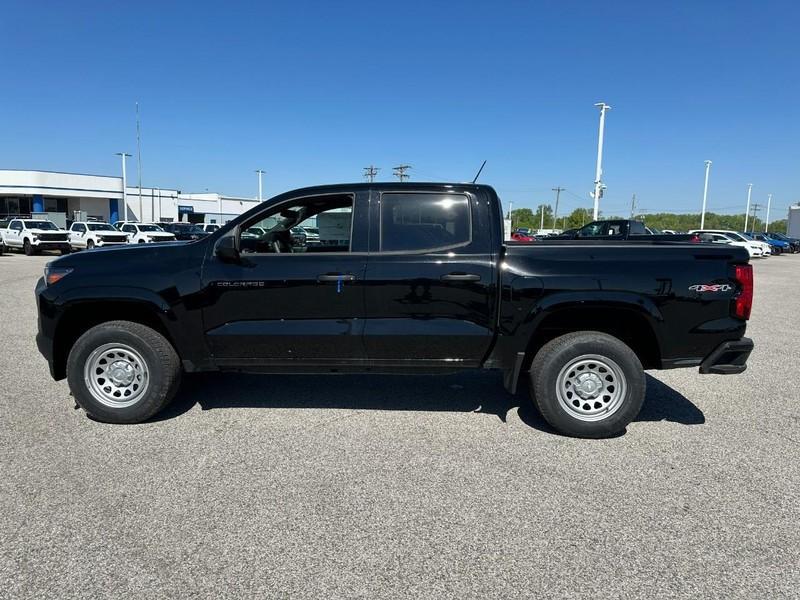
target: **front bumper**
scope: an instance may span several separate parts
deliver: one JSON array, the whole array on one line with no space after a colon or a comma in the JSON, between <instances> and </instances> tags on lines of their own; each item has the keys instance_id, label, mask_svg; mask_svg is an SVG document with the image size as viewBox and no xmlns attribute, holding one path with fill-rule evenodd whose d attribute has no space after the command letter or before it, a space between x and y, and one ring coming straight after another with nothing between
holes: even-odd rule
<instances>
[{"instance_id":1,"label":"front bumper","mask_svg":"<svg viewBox=\"0 0 800 600\"><path fill-rule=\"evenodd\" d=\"M746 362L754 347L753 340L744 337L738 340L723 342L701 362L699 369L700 374L735 374L742 373L747 367Z\"/></svg>"}]
</instances>

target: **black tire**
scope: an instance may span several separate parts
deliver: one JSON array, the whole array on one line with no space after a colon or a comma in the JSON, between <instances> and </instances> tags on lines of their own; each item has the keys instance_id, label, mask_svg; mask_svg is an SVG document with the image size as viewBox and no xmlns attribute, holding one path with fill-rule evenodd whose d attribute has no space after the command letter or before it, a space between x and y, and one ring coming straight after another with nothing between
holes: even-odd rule
<instances>
[{"instance_id":1,"label":"black tire","mask_svg":"<svg viewBox=\"0 0 800 600\"><path fill-rule=\"evenodd\" d=\"M567 334L550 341L539 350L534 358L530 372L531 383L530 389L533 400L545 420L558 431L569 436L588 438L602 438L614 436L624 432L626 427L640 412L645 397L646 380L642 365L635 353L624 343L617 338L601 332L585 331ZM603 378L610 377L611 385L601 379L602 386L607 386L611 391L608 397L612 403L604 406L605 394L587 401L568 391L562 393L563 406L558 394L560 373L571 363L582 356L598 357L599 368L598 375ZM564 374L565 381L572 373L584 374L576 369ZM603 416L602 411L615 406L609 416ZM588 364L586 373L590 372L589 368L598 368L597 364ZM602 371L603 366L611 367L611 371ZM564 390L575 389L566 383ZM601 411L593 415L588 411ZM581 414L581 418L576 417L574 413ZM583 360L593 363L591 358ZM592 393L582 389L581 393Z\"/></svg>"},{"instance_id":2,"label":"black tire","mask_svg":"<svg viewBox=\"0 0 800 600\"><path fill-rule=\"evenodd\" d=\"M26 256L30 256L34 254L34 250L31 243L30 244L30 240L26 239L25 239L23 243L23 249L24 253Z\"/></svg>"},{"instance_id":3,"label":"black tire","mask_svg":"<svg viewBox=\"0 0 800 600\"><path fill-rule=\"evenodd\" d=\"M95 246L95 242L91 239L87 241L87 249L90 250L94 248Z\"/></svg>"},{"instance_id":4,"label":"black tire","mask_svg":"<svg viewBox=\"0 0 800 600\"><path fill-rule=\"evenodd\" d=\"M71 253L71 247L67 246L68 247L62 248L60 250L60 255L66 255Z\"/></svg>"},{"instance_id":5,"label":"black tire","mask_svg":"<svg viewBox=\"0 0 800 600\"><path fill-rule=\"evenodd\" d=\"M102 422L123 424L143 422L163 409L173 398L180 384L182 370L179 358L174 348L166 338L151 328L138 323L125 321L111 321L93 327L80 336L70 351L67 362L67 377L70 389L77 403L93 418ZM144 394L131 406L117 407L101 402L88 387L84 375L84 369L93 352L107 344L122 344L131 348L142 358L149 373L149 382Z\"/></svg>"},{"instance_id":6,"label":"black tire","mask_svg":"<svg viewBox=\"0 0 800 600\"><path fill-rule=\"evenodd\" d=\"M142 244L147 243L145 241L140 239L138 242L140 244Z\"/></svg>"}]
</instances>

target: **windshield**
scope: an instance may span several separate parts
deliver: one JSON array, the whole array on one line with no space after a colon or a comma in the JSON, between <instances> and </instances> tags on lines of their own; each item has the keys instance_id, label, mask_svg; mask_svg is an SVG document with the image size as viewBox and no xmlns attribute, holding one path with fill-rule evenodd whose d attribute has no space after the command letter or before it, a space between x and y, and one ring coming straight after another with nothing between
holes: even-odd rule
<instances>
[{"instance_id":1,"label":"windshield","mask_svg":"<svg viewBox=\"0 0 800 600\"><path fill-rule=\"evenodd\" d=\"M53 223L49 221L26 221L26 227L29 229L52 230L58 230L58 227Z\"/></svg>"},{"instance_id":2,"label":"windshield","mask_svg":"<svg viewBox=\"0 0 800 600\"><path fill-rule=\"evenodd\" d=\"M110 224L102 223L90 223L86 225L90 231L116 231Z\"/></svg>"},{"instance_id":3,"label":"windshield","mask_svg":"<svg viewBox=\"0 0 800 600\"><path fill-rule=\"evenodd\" d=\"M753 237L748 234L743 232L739 232L738 235L748 241L753 241Z\"/></svg>"},{"instance_id":4,"label":"windshield","mask_svg":"<svg viewBox=\"0 0 800 600\"><path fill-rule=\"evenodd\" d=\"M138 225L139 230L145 232L163 232L163 230L159 227L155 225L148 225L144 224L146 225Z\"/></svg>"}]
</instances>

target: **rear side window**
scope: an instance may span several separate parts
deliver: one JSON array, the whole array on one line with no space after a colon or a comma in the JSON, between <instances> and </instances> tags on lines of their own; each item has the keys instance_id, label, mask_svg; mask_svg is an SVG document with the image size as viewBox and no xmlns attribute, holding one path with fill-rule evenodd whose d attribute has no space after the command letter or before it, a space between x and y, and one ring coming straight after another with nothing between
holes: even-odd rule
<instances>
[{"instance_id":1,"label":"rear side window","mask_svg":"<svg viewBox=\"0 0 800 600\"><path fill-rule=\"evenodd\" d=\"M467 196L450 194L414 194L388 193L381 196L381 252L439 250L465 245L471 241L470 205Z\"/></svg>"}]
</instances>

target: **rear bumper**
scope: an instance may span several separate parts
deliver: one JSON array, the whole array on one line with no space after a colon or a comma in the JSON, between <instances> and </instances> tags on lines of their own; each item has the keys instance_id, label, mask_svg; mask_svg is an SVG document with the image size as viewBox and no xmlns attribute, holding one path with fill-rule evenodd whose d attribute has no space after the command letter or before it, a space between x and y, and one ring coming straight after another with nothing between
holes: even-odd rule
<instances>
[{"instance_id":1,"label":"rear bumper","mask_svg":"<svg viewBox=\"0 0 800 600\"><path fill-rule=\"evenodd\" d=\"M746 362L754 347L752 340L748 338L741 338L740 340L728 341L722 343L704 359L700 365L699 370L700 374L735 374L742 373L747 367Z\"/></svg>"}]
</instances>

